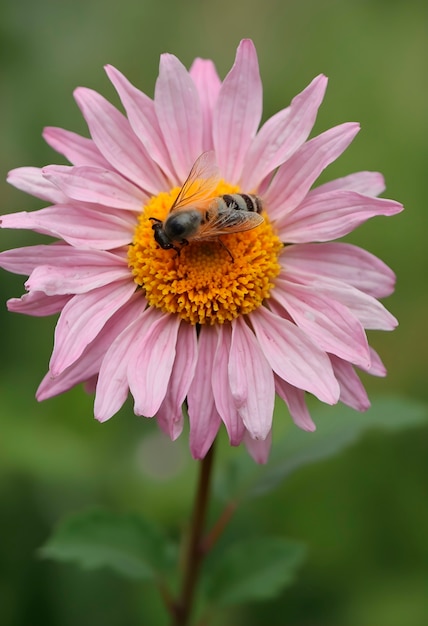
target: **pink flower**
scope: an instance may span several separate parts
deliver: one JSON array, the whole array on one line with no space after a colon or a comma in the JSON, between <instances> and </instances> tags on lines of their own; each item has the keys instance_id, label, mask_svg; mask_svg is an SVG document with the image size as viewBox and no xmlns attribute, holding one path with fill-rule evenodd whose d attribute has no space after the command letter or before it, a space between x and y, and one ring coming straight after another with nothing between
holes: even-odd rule
<instances>
[{"instance_id":1,"label":"pink flower","mask_svg":"<svg viewBox=\"0 0 428 626\"><path fill-rule=\"evenodd\" d=\"M51 205L33 213L23 212L2 216L2 228L25 228L54 237L57 242L2 252L0 262L4 269L29 276L24 297L8 301L8 310L39 316L59 313L49 371L36 393L39 400L55 396L82 382L95 393L95 417L104 422L119 410L131 391L136 415L156 416L162 429L174 440L184 427L182 405L186 404L190 428L190 448L194 458L203 458L224 422L232 446L244 441L255 460L265 463L269 452L275 391L285 402L296 425L311 432L315 428L305 404L305 391L331 405L340 401L361 411L367 409L370 402L354 368L382 377L386 369L368 344L365 329L392 330L397 321L376 299L392 294L395 274L376 257L349 243L331 243L375 215L392 215L402 210L400 203L377 197L385 188L379 173L361 172L312 188L320 173L345 150L359 130L358 123L343 123L307 141L328 82L321 74L286 107L261 126L262 90L255 48L250 40L240 42L232 69L221 83L212 61L196 59L189 72L174 55L162 54L154 101L138 90L113 66L105 69L123 104L126 117L95 91L79 87L74 95L91 132L89 139L59 128L45 128L44 139L73 165L11 170L8 182ZM211 240L192 241L180 251L159 248L154 238L153 221L163 223L196 158L208 150L215 156L221 177L214 194L251 193L261 197L265 211L262 226Z\"/></svg>"}]
</instances>

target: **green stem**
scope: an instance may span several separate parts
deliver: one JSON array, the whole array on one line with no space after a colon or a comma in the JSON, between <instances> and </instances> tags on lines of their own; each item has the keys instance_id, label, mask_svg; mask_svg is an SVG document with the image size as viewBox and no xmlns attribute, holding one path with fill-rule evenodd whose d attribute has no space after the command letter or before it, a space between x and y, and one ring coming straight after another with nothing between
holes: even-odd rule
<instances>
[{"instance_id":1,"label":"green stem","mask_svg":"<svg viewBox=\"0 0 428 626\"><path fill-rule=\"evenodd\" d=\"M194 595L203 558L205 554L202 548L202 542L208 504L214 452L214 443L205 457L200 463L200 469L199 478L195 500L192 522L189 535L187 549L185 556L183 582L180 596L175 604L173 608L173 626L188 626L193 604Z\"/></svg>"}]
</instances>

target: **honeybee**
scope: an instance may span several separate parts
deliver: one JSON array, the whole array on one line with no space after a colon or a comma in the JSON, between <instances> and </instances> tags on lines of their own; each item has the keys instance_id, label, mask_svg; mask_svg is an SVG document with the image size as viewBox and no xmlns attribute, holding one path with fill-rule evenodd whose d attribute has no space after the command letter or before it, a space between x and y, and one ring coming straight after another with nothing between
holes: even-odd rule
<instances>
[{"instance_id":1,"label":"honeybee","mask_svg":"<svg viewBox=\"0 0 428 626\"><path fill-rule=\"evenodd\" d=\"M213 195L220 178L213 150L201 154L195 162L188 177L181 188L165 220L162 221L154 217L149 218L153 223L154 239L162 249L174 249L179 257L181 248L193 241L205 241L217 239L221 245L225 248L233 260L231 253L219 237L223 235L242 232L253 229L260 225L265 220L261 214L263 206L259 197L255 195L237 193L218 196Z\"/></svg>"}]
</instances>

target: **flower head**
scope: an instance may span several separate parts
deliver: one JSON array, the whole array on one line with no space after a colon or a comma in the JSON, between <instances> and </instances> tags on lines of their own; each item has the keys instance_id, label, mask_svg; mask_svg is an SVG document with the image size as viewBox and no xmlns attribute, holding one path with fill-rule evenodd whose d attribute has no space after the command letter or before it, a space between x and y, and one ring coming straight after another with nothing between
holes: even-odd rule
<instances>
[{"instance_id":1,"label":"flower head","mask_svg":"<svg viewBox=\"0 0 428 626\"><path fill-rule=\"evenodd\" d=\"M196 59L188 72L174 55L163 54L153 100L134 87L118 70L108 65L105 69L121 100L126 116L93 90L78 87L74 95L90 130L90 139L59 128L45 128L44 139L72 165L11 170L8 182L50 204L42 210L3 215L2 228L26 228L54 237L57 242L2 252L0 265L7 270L29 276L24 297L8 301L8 310L39 316L59 313L49 370L36 393L39 401L61 393L82 382L95 391L95 418L104 422L119 410L131 391L136 415L156 416L162 429L175 439L184 427L182 405L186 402L190 428L190 448L194 457L203 458L224 422L232 446L244 441L256 461L265 462L269 451L275 391L284 400L295 423L306 431L315 429L305 403L305 391L330 404L340 401L362 411L370 404L355 368L377 375L386 374L380 359L368 344L365 329L393 330L397 321L376 299L393 293L395 274L376 257L349 243L332 243L374 215L392 215L402 210L400 203L377 197L385 188L379 173L360 172L313 188L320 173L346 149L360 128L354 123L341 124L307 141L328 81L321 74L285 108L261 125L262 90L255 48L250 40L240 42L232 69L221 83L212 61ZM197 196L209 175L196 177L183 211L187 212L166 229L166 219L176 210L180 192L195 163L204 153L217 173L208 193ZM263 216L250 226L245 197L251 196L254 211Z\"/></svg>"}]
</instances>

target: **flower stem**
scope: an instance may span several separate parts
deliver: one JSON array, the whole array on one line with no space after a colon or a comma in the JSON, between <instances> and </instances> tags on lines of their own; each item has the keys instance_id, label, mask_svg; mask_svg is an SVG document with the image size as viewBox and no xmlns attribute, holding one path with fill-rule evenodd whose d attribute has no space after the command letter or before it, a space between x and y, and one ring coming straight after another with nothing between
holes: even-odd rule
<instances>
[{"instance_id":1,"label":"flower stem","mask_svg":"<svg viewBox=\"0 0 428 626\"><path fill-rule=\"evenodd\" d=\"M206 536L201 544L201 550L203 554L207 554L212 548L220 536L238 507L238 501L233 501L228 503L217 521L214 526Z\"/></svg>"},{"instance_id":2,"label":"flower stem","mask_svg":"<svg viewBox=\"0 0 428 626\"><path fill-rule=\"evenodd\" d=\"M175 604L173 614L173 626L188 626L191 613L196 586L201 565L205 552L202 548L202 542L209 497L214 453L214 443L205 457L200 463L200 469L191 527L185 557L183 582L180 596Z\"/></svg>"}]
</instances>

